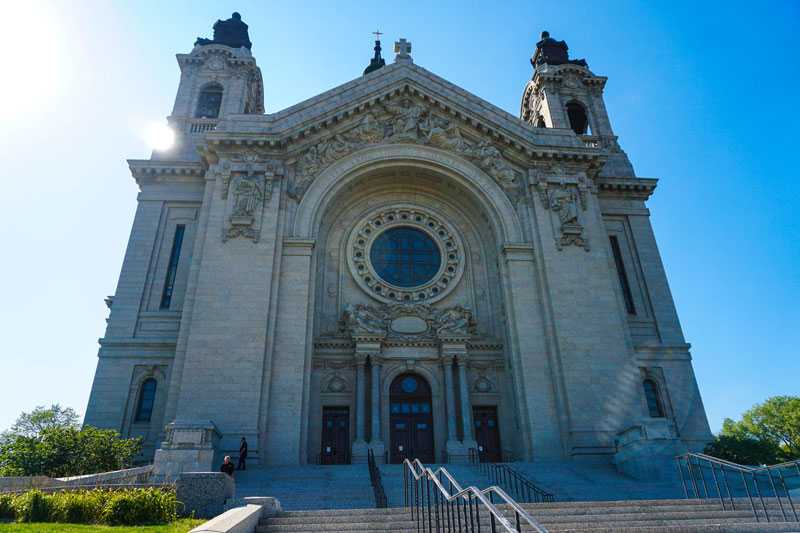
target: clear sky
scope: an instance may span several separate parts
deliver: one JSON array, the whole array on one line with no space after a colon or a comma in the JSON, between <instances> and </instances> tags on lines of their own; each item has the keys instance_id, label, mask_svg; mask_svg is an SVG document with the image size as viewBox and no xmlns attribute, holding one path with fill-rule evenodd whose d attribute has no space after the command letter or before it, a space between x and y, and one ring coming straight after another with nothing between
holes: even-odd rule
<instances>
[{"instance_id":1,"label":"clear sky","mask_svg":"<svg viewBox=\"0 0 800 533\"><path fill-rule=\"evenodd\" d=\"M0 430L9 426L21 411L56 401L84 412L108 311L102 299L114 292L136 205L137 189L124 159L149 157L144 130L169 114L180 75L174 54L190 51L196 36L210 36L213 22L238 10L250 27L253 51L263 71L267 112L276 111L359 76L372 56L372 30L384 31L384 56L391 61L392 42L402 36L412 41L414 62L516 115L531 69L529 60L542 29L568 42L573 57L586 58L592 71L609 78L604 95L612 123L639 176L661 178L650 207L659 245L687 340L693 344L694 366L712 428L774 394L800 394L800 259L798 98L800 2L538 2L407 1L400 2L92 1L0 3L5 49L0 87L0 300Z\"/></svg>"}]
</instances>

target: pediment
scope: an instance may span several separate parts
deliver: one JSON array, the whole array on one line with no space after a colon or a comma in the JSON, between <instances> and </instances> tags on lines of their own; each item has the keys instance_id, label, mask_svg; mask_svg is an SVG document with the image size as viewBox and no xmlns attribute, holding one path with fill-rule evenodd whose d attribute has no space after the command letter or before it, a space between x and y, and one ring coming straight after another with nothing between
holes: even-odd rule
<instances>
[{"instance_id":1,"label":"pediment","mask_svg":"<svg viewBox=\"0 0 800 533\"><path fill-rule=\"evenodd\" d=\"M490 103L421 67L412 64L394 63L278 112L265 115L232 115L221 121L216 130L208 134L209 144L232 142L282 147L290 151L326 132L336 130L343 123L355 120L398 98L413 98L437 113L475 130L500 146L507 147L530 157L560 156L585 160L600 156L599 150L588 147L569 129L536 128Z\"/></svg>"}]
</instances>

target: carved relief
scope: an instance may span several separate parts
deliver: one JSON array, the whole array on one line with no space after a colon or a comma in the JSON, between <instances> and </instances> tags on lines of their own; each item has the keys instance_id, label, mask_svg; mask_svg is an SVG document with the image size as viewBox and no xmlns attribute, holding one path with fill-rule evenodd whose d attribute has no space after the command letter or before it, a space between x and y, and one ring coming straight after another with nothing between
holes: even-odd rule
<instances>
[{"instance_id":1,"label":"carved relief","mask_svg":"<svg viewBox=\"0 0 800 533\"><path fill-rule=\"evenodd\" d=\"M538 192L543 207L552 214L551 219L557 248L562 249L566 246L574 245L589 250L589 245L584 235L584 227L581 222L582 212L586 211L587 205L586 195L588 191L587 178L579 174L569 175L567 170L558 165L545 168L533 169L532 185Z\"/></svg>"},{"instance_id":2,"label":"carved relief","mask_svg":"<svg viewBox=\"0 0 800 533\"><path fill-rule=\"evenodd\" d=\"M219 172L221 180L222 199L226 201L226 221L223 231L223 241L240 237L248 238L257 243L260 237L261 221L265 202L271 199L275 177L274 167L258 160L257 156L253 154L245 154L239 159L223 163Z\"/></svg>"},{"instance_id":3,"label":"carved relief","mask_svg":"<svg viewBox=\"0 0 800 533\"><path fill-rule=\"evenodd\" d=\"M396 101L389 101L369 112L350 130L338 133L308 148L298 159L295 179L289 189L289 197L299 200L319 172L337 160L354 151L370 145L385 143L415 143L428 145L458 153L476 164L487 173L516 201L519 197L517 174L500 150L488 140L474 141L467 138L457 124L447 118L433 114L429 108L416 100L407 97Z\"/></svg>"},{"instance_id":4,"label":"carved relief","mask_svg":"<svg viewBox=\"0 0 800 533\"><path fill-rule=\"evenodd\" d=\"M353 337L369 337L409 339L468 337L476 333L476 324L471 311L459 305L439 310L425 304L386 304L375 306L360 304L353 305L349 304L345 307L340 324L340 331ZM413 317L425 323L427 327L409 331L399 331L391 325L395 322L409 317Z\"/></svg>"}]
</instances>

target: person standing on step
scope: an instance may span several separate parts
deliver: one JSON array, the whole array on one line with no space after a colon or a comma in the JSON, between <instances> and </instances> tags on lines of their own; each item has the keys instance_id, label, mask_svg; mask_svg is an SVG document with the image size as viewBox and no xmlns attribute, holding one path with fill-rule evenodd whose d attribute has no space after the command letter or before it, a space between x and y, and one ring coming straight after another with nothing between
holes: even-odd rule
<instances>
[{"instance_id":1,"label":"person standing on step","mask_svg":"<svg viewBox=\"0 0 800 533\"><path fill-rule=\"evenodd\" d=\"M242 437L240 447L239 454L239 458L236 470L246 470L246 461L248 450L248 445L245 437Z\"/></svg>"},{"instance_id":2,"label":"person standing on step","mask_svg":"<svg viewBox=\"0 0 800 533\"><path fill-rule=\"evenodd\" d=\"M225 456L222 464L220 468L220 471L232 477L233 477L234 473L234 466L231 460L230 456Z\"/></svg>"}]
</instances>

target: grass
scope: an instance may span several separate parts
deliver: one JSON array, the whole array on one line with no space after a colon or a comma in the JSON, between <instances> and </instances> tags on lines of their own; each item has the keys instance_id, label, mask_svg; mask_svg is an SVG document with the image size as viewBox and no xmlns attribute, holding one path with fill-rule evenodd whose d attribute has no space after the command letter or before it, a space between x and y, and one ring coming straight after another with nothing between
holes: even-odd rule
<instances>
[{"instance_id":1,"label":"grass","mask_svg":"<svg viewBox=\"0 0 800 533\"><path fill-rule=\"evenodd\" d=\"M206 520L190 519L181 519L170 524L151 526L116 526L72 524L50 523L0 523L0 533L186 533Z\"/></svg>"}]
</instances>

